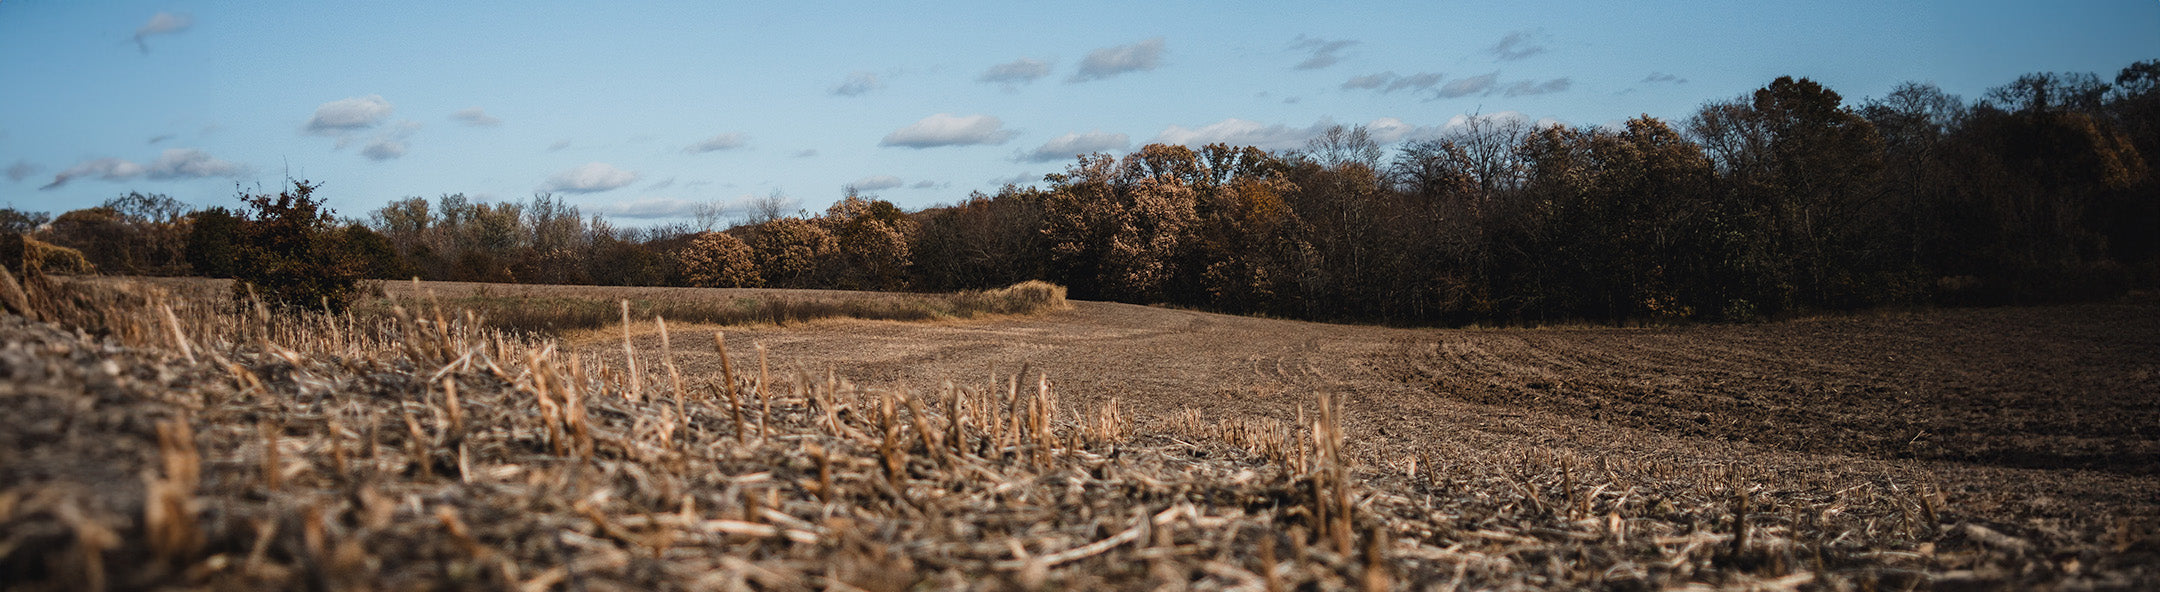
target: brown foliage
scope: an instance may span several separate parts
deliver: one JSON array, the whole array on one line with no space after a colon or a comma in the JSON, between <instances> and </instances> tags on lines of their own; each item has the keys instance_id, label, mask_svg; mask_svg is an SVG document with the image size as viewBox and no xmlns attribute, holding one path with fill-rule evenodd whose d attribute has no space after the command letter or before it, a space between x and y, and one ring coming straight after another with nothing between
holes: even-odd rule
<instances>
[{"instance_id":1,"label":"brown foliage","mask_svg":"<svg viewBox=\"0 0 2160 592\"><path fill-rule=\"evenodd\" d=\"M698 236L681 254L685 277L693 287L741 288L758 287L763 285L755 256L748 245L736 237L716 232L708 232Z\"/></svg>"},{"instance_id":2,"label":"brown foliage","mask_svg":"<svg viewBox=\"0 0 2160 592\"><path fill-rule=\"evenodd\" d=\"M747 230L748 238L747 242L756 257L759 273L770 286L788 288L808 288L821 286L821 281L833 267L832 260L839 245L829 230L814 222L792 216L764 223Z\"/></svg>"}]
</instances>

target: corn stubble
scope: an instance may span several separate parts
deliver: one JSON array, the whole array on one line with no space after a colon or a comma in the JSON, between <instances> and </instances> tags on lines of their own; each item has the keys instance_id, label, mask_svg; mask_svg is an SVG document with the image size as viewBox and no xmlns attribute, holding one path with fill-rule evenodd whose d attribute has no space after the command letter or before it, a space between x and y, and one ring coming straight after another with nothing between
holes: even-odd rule
<instances>
[{"instance_id":1,"label":"corn stubble","mask_svg":"<svg viewBox=\"0 0 2160 592\"><path fill-rule=\"evenodd\" d=\"M207 588L852 590L1137 588L1275 590L1380 590L1515 587L1842 589L1940 584L1948 570L2011 581L2061 568L2044 544L1961 522L1922 484L1880 482L1826 495L1778 490L1777 479L1738 467L1579 457L1547 449L1476 451L1374 467L1352 464L1345 439L1340 395L1318 392L1297 424L1181 413L1160 434L1139 433L1118 400L1068 410L1052 377L1024 370L921 392L856 384L814 360L769 359L764 347L712 338L723 359L721 376L682 375L670 346L617 359L560 350L557 343L485 330L475 318L425 303L399 303L391 316L277 315L123 285L57 285L78 308L100 309L100 339L17 317L0 318L6 438L0 476L0 580L17 589ZM732 361L754 351L756 371Z\"/></svg>"}]
</instances>

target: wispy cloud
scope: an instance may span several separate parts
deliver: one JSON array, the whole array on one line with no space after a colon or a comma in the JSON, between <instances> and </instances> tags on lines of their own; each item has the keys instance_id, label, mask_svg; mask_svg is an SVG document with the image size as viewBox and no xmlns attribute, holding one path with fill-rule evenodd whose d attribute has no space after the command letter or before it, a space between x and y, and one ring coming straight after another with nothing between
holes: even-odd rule
<instances>
[{"instance_id":1,"label":"wispy cloud","mask_svg":"<svg viewBox=\"0 0 2160 592\"><path fill-rule=\"evenodd\" d=\"M884 88L884 84L878 75L872 72L858 71L849 75L847 79L836 85L829 91L831 95L852 97L861 95Z\"/></svg>"},{"instance_id":2,"label":"wispy cloud","mask_svg":"<svg viewBox=\"0 0 2160 592\"><path fill-rule=\"evenodd\" d=\"M1544 53L1549 49L1543 44L1543 35L1532 31L1517 31L1507 34L1487 51L1497 59L1503 61L1516 61Z\"/></svg>"},{"instance_id":3,"label":"wispy cloud","mask_svg":"<svg viewBox=\"0 0 2160 592\"><path fill-rule=\"evenodd\" d=\"M161 134L147 139L147 143L154 145L173 139L176 136L173 134Z\"/></svg>"},{"instance_id":4,"label":"wispy cloud","mask_svg":"<svg viewBox=\"0 0 2160 592\"><path fill-rule=\"evenodd\" d=\"M926 180L922 180L909 185L911 189L939 189L949 187L950 183L941 183L936 181Z\"/></svg>"},{"instance_id":5,"label":"wispy cloud","mask_svg":"<svg viewBox=\"0 0 2160 592\"><path fill-rule=\"evenodd\" d=\"M376 138L368 143L360 152L366 157L377 162L395 159L404 156L409 150L409 144L402 139L390 138Z\"/></svg>"},{"instance_id":6,"label":"wispy cloud","mask_svg":"<svg viewBox=\"0 0 2160 592\"><path fill-rule=\"evenodd\" d=\"M1454 80L1440 87L1435 95L1439 98L1456 98L1473 95L1488 93L1493 90L1498 81L1499 73L1490 73L1483 75Z\"/></svg>"},{"instance_id":7,"label":"wispy cloud","mask_svg":"<svg viewBox=\"0 0 2160 592\"><path fill-rule=\"evenodd\" d=\"M1068 82L1083 82L1104 79L1130 72L1153 70L1159 66L1166 51L1164 37L1156 37L1130 44L1097 49L1090 52L1078 69Z\"/></svg>"},{"instance_id":8,"label":"wispy cloud","mask_svg":"<svg viewBox=\"0 0 2160 592\"><path fill-rule=\"evenodd\" d=\"M175 179L221 177L234 177L242 175L248 170L245 166L215 158L203 150L190 148L167 149L148 167L146 176L151 179Z\"/></svg>"},{"instance_id":9,"label":"wispy cloud","mask_svg":"<svg viewBox=\"0 0 2160 592\"><path fill-rule=\"evenodd\" d=\"M819 152L814 149L804 149L794 153L790 156L797 158L809 158L818 156Z\"/></svg>"},{"instance_id":10,"label":"wispy cloud","mask_svg":"<svg viewBox=\"0 0 2160 592\"><path fill-rule=\"evenodd\" d=\"M1353 77L1341 84L1341 88L1348 90L1374 90L1382 94L1392 93L1403 90L1424 90L1433 87L1443 78L1440 73L1422 72L1404 76L1390 71Z\"/></svg>"},{"instance_id":11,"label":"wispy cloud","mask_svg":"<svg viewBox=\"0 0 2160 592\"><path fill-rule=\"evenodd\" d=\"M10 181L15 182L19 182L42 171L45 167L30 162L26 160L19 160L6 168L6 174Z\"/></svg>"},{"instance_id":12,"label":"wispy cloud","mask_svg":"<svg viewBox=\"0 0 2160 592\"><path fill-rule=\"evenodd\" d=\"M378 162L400 158L410 150L408 139L423 126L419 122L403 121L370 139L360 152L363 156Z\"/></svg>"},{"instance_id":13,"label":"wispy cloud","mask_svg":"<svg viewBox=\"0 0 2160 592\"><path fill-rule=\"evenodd\" d=\"M1221 143L1237 146L1254 146L1269 150L1294 150L1304 148L1308 142L1340 124L1329 118L1322 118L1309 125L1300 127L1278 124L1263 124L1245 119L1231 118L1196 128L1172 126L1160 133L1152 142L1190 146L1200 146L1212 143ZM1374 141L1382 146L1407 141L1437 138L1469 121L1470 116L1458 116L1441 125L1415 125L1398 118L1382 117L1363 124ZM1522 118L1520 113L1508 111L1498 114L1475 116L1482 118Z\"/></svg>"},{"instance_id":14,"label":"wispy cloud","mask_svg":"<svg viewBox=\"0 0 2160 592\"><path fill-rule=\"evenodd\" d=\"M1378 89L1383 87L1396 77L1392 71L1351 77L1340 86L1345 90Z\"/></svg>"},{"instance_id":15,"label":"wispy cloud","mask_svg":"<svg viewBox=\"0 0 2160 592\"><path fill-rule=\"evenodd\" d=\"M374 127L388 118L394 110L394 106L378 94L362 97L354 97L328 102L319 106L305 127L309 133L334 136Z\"/></svg>"},{"instance_id":16,"label":"wispy cloud","mask_svg":"<svg viewBox=\"0 0 2160 592\"><path fill-rule=\"evenodd\" d=\"M552 176L540 187L545 191L554 191L570 193L591 193L608 191L632 184L638 180L639 174L635 172L622 170L607 163L591 162Z\"/></svg>"},{"instance_id":17,"label":"wispy cloud","mask_svg":"<svg viewBox=\"0 0 2160 592\"><path fill-rule=\"evenodd\" d=\"M1003 129L1001 120L993 116L981 115L956 116L939 112L889 134L878 145L890 147L924 148L950 146L1001 144L1011 138L1014 132Z\"/></svg>"},{"instance_id":18,"label":"wispy cloud","mask_svg":"<svg viewBox=\"0 0 2160 592\"><path fill-rule=\"evenodd\" d=\"M1307 58L1292 68L1302 70L1322 69L1338 63L1343 59L1338 53L1360 42L1353 40L1331 40L1301 35L1289 44L1289 49L1307 52Z\"/></svg>"},{"instance_id":19,"label":"wispy cloud","mask_svg":"<svg viewBox=\"0 0 2160 592\"><path fill-rule=\"evenodd\" d=\"M746 146L746 136L740 132L728 132L716 135L697 144L684 148L685 152L695 154L738 149Z\"/></svg>"},{"instance_id":20,"label":"wispy cloud","mask_svg":"<svg viewBox=\"0 0 2160 592\"><path fill-rule=\"evenodd\" d=\"M94 177L113 181L130 179L141 175L145 169L142 165L117 158L105 157L84 161L73 165L57 174L51 182L41 187L41 190L55 189L77 179Z\"/></svg>"},{"instance_id":21,"label":"wispy cloud","mask_svg":"<svg viewBox=\"0 0 2160 592\"><path fill-rule=\"evenodd\" d=\"M1686 84L1688 80L1673 74L1658 72L1653 72L1640 81L1646 83L1657 83Z\"/></svg>"},{"instance_id":22,"label":"wispy cloud","mask_svg":"<svg viewBox=\"0 0 2160 592\"><path fill-rule=\"evenodd\" d=\"M134 33L132 40L137 44L140 51L147 54L149 50L146 41L151 36L180 33L193 25L193 19L191 15L162 12L158 12Z\"/></svg>"},{"instance_id":23,"label":"wispy cloud","mask_svg":"<svg viewBox=\"0 0 2160 592\"><path fill-rule=\"evenodd\" d=\"M1504 95L1510 97L1529 96L1556 93L1568 90L1572 84L1570 78L1562 77L1541 81L1520 81L1511 85L1505 90Z\"/></svg>"},{"instance_id":24,"label":"wispy cloud","mask_svg":"<svg viewBox=\"0 0 2160 592\"><path fill-rule=\"evenodd\" d=\"M1091 131L1084 133L1068 133L1053 139L1035 149L1019 154L1016 159L1025 162L1050 162L1071 159L1079 155L1116 150L1124 150L1130 147L1130 140L1128 134Z\"/></svg>"},{"instance_id":25,"label":"wispy cloud","mask_svg":"<svg viewBox=\"0 0 2160 592\"><path fill-rule=\"evenodd\" d=\"M998 84L1008 90L1014 89L1021 85L1029 84L1048 75L1052 69L1048 61L1029 58L1020 58L1013 61L995 65L986 70L976 78L977 82Z\"/></svg>"},{"instance_id":26,"label":"wispy cloud","mask_svg":"<svg viewBox=\"0 0 2160 592\"><path fill-rule=\"evenodd\" d=\"M895 176L887 175L877 175L860 178L852 182L848 185L859 191L865 192L896 188L903 186L905 181Z\"/></svg>"},{"instance_id":27,"label":"wispy cloud","mask_svg":"<svg viewBox=\"0 0 2160 592\"><path fill-rule=\"evenodd\" d=\"M90 178L118 181L142 177L159 180L217 177L238 177L248 172L245 166L215 158L200 149L186 148L167 149L155 160L147 166L123 159L108 157L87 160L73 165L57 174L52 181L40 189L55 189L77 179ZM19 163L8 171L12 179L19 172L25 177L33 173L33 169L17 169L26 163Z\"/></svg>"},{"instance_id":28,"label":"wispy cloud","mask_svg":"<svg viewBox=\"0 0 2160 592\"><path fill-rule=\"evenodd\" d=\"M476 106L457 111L450 117L467 125L478 127L493 127L502 124L501 120L488 114L480 107Z\"/></svg>"},{"instance_id":29,"label":"wispy cloud","mask_svg":"<svg viewBox=\"0 0 2160 592\"><path fill-rule=\"evenodd\" d=\"M549 145L549 146L546 150L549 152L556 152L568 148L573 142L569 139L561 139Z\"/></svg>"}]
</instances>

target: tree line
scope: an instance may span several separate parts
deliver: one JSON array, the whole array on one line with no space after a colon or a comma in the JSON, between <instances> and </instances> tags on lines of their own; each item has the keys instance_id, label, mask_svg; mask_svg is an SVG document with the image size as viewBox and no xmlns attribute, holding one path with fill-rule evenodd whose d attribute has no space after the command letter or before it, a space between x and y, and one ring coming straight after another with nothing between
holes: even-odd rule
<instances>
[{"instance_id":1,"label":"tree line","mask_svg":"<svg viewBox=\"0 0 2160 592\"><path fill-rule=\"evenodd\" d=\"M501 282L938 291L989 288L1037 278L1067 285L1074 298L1169 304L1307 319L1423 324L1654 320L1743 321L1811 310L1846 310L1894 304L2020 304L2101 298L2160 283L2160 189L2144 157L2160 149L2160 60L2125 67L2110 82L2090 74L2030 73L1971 102L1917 82L1856 104L1814 81L1786 76L1743 96L1709 102L1683 121L1640 116L1617 127L1543 126L1503 117L1475 117L1387 154L1362 127L1337 127L1292 152L1249 147L1150 145L1123 156L1084 154L1038 187L1012 187L912 213L852 190L825 211L781 215L775 206L733 228L620 228L543 193L526 202L482 203L458 195L398 200L359 219L317 225L356 276ZM47 220L40 214L0 210L0 227L74 250L104 273L232 275L247 265L236 233L273 216L261 209L186 211L164 196L133 194Z\"/></svg>"}]
</instances>

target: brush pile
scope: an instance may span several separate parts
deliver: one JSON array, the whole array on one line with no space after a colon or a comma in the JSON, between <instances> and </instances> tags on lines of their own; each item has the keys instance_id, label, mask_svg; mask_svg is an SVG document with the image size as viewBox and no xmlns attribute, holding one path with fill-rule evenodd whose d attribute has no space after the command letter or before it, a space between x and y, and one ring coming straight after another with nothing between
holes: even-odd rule
<instances>
[{"instance_id":1,"label":"brush pile","mask_svg":"<svg viewBox=\"0 0 2160 592\"><path fill-rule=\"evenodd\" d=\"M720 376L684 376L673 348L613 357L561 352L556 343L490 331L473 316L405 302L384 318L288 313L168 297L126 282L45 280L32 290L65 291L76 310L102 310L90 332L11 315L0 316L0 578L17 589L263 588L366 589L798 590L1009 589L1378 590L1471 587L1836 589L1944 584L2128 586L2155 581L2150 549L2108 549L1960 520L1923 486L1862 483L1842 492L1772 488L1745 471L1722 467L1715 485L1656 476L1705 469L1556 455L1422 459L1400 468L1355 465L1345 457L1339 405L1318 393L1310 421L1253 427L1192 421L1176 434L1135 434L1116 403L1068 410L1048 377L1023 371L917 392L850 383L843 371L814 371L817 360L772 360L760 346L665 332L665 320L649 319L667 340L717 347L725 361Z\"/></svg>"}]
</instances>

